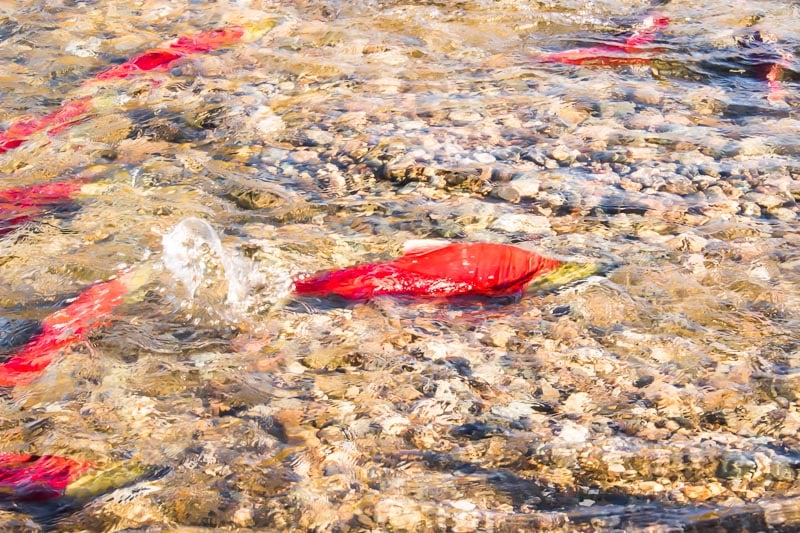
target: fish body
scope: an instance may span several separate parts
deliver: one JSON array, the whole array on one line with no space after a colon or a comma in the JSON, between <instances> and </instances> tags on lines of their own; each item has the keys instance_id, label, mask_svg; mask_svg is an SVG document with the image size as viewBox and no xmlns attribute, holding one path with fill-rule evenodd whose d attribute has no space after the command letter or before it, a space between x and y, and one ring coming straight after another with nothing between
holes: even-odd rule
<instances>
[{"instance_id":1,"label":"fish body","mask_svg":"<svg viewBox=\"0 0 800 533\"><path fill-rule=\"evenodd\" d=\"M390 261L356 265L339 270L322 272L311 276L298 278L294 283L295 293L302 296L323 296L334 295L351 300L368 299L379 296L411 296L448 297L465 295L484 296L497 296L521 293L527 284L540 274L557 268L561 263L515 246L490 243L450 243L438 241L431 244L413 244L400 258Z\"/></svg>"},{"instance_id":2,"label":"fish body","mask_svg":"<svg viewBox=\"0 0 800 533\"><path fill-rule=\"evenodd\" d=\"M226 46L233 44L242 39L245 33L245 28L241 26L229 26L204 32L201 32L194 35L181 37L168 47L174 51L186 54L202 52L208 52Z\"/></svg>"},{"instance_id":3,"label":"fish body","mask_svg":"<svg viewBox=\"0 0 800 533\"><path fill-rule=\"evenodd\" d=\"M650 56L639 53L640 49L634 49L621 45L608 44L592 47L572 49L539 56L540 61L553 62L572 65L589 66L617 66L649 64L651 60Z\"/></svg>"},{"instance_id":4,"label":"fish body","mask_svg":"<svg viewBox=\"0 0 800 533\"><path fill-rule=\"evenodd\" d=\"M158 71L165 71L172 67L175 62L189 54L212 51L218 48L232 44L240 40L246 34L242 26L230 26L182 37L165 47L149 50L122 63L109 68L97 74L86 82L88 84L126 78L143 72ZM34 134L45 131L52 136L86 119L91 112L96 112L97 102L91 97L83 97L66 101L57 110L40 117L24 117L13 121L7 129L0 134L0 154L19 147Z\"/></svg>"},{"instance_id":5,"label":"fish body","mask_svg":"<svg viewBox=\"0 0 800 533\"><path fill-rule=\"evenodd\" d=\"M134 57L123 63L110 68L96 75L93 80L100 80L123 79L140 72L151 71L163 71L168 69L178 60L189 54L211 51L234 43L241 39L244 34L244 28L240 26L230 26L179 38L173 43L164 48L153 49Z\"/></svg>"},{"instance_id":6,"label":"fish body","mask_svg":"<svg viewBox=\"0 0 800 533\"><path fill-rule=\"evenodd\" d=\"M166 70L176 61L182 58L186 54L165 50L151 50L133 58L125 62L110 68L96 75L92 81L101 81L117 79L124 79L141 72L154 71L162 71Z\"/></svg>"},{"instance_id":7,"label":"fish body","mask_svg":"<svg viewBox=\"0 0 800 533\"><path fill-rule=\"evenodd\" d=\"M669 25L669 18L661 15L655 15L646 18L638 29L636 30L621 43L609 43L597 46L572 49L540 55L538 59L545 62L553 62L574 65L615 66L647 64L651 61L651 55L655 50L648 46L654 41L657 32Z\"/></svg>"},{"instance_id":8,"label":"fish body","mask_svg":"<svg viewBox=\"0 0 800 533\"><path fill-rule=\"evenodd\" d=\"M84 341L89 332L103 323L122 302L130 288L124 275L112 280L91 286L79 295L77 299L66 307L46 317L41 324L41 332L33 338L7 360L0 364L0 386L15 386L29 383L51 364L60 351Z\"/></svg>"},{"instance_id":9,"label":"fish body","mask_svg":"<svg viewBox=\"0 0 800 533\"><path fill-rule=\"evenodd\" d=\"M69 485L91 468L91 463L53 455L35 455L11 453L0 453L0 500L29 501L44 501L62 496Z\"/></svg>"},{"instance_id":10,"label":"fish body","mask_svg":"<svg viewBox=\"0 0 800 533\"><path fill-rule=\"evenodd\" d=\"M68 199L73 195L81 190L85 180L81 179L75 179L57 182L0 190L0 202L12 204L25 207L46 205L59 202Z\"/></svg>"},{"instance_id":11,"label":"fish body","mask_svg":"<svg viewBox=\"0 0 800 533\"><path fill-rule=\"evenodd\" d=\"M15 120L4 132L0 133L0 154L22 145L30 136L42 131L47 131L48 135L54 135L71 126L85 120L86 114L93 109L93 103L91 97L85 97L67 101L58 109L41 117L23 118Z\"/></svg>"},{"instance_id":12,"label":"fish body","mask_svg":"<svg viewBox=\"0 0 800 533\"><path fill-rule=\"evenodd\" d=\"M74 196L80 192L85 182L82 178L58 182L10 189L0 191L0 236L4 235L20 225L44 213L46 210L65 206L70 204Z\"/></svg>"},{"instance_id":13,"label":"fish body","mask_svg":"<svg viewBox=\"0 0 800 533\"><path fill-rule=\"evenodd\" d=\"M743 50L737 53L737 57L744 56L745 70L754 74L758 78L767 82L767 100L771 102L785 101L787 94L786 88L783 83L788 74L793 72L793 64L797 58L792 52L780 46L778 37L772 33L758 30L739 40L739 46Z\"/></svg>"}]
</instances>

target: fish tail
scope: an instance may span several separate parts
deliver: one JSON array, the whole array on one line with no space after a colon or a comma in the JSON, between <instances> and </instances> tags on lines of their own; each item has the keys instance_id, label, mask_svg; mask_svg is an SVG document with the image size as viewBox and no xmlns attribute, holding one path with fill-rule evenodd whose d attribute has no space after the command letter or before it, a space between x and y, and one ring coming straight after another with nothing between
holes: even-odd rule
<instances>
[{"instance_id":1,"label":"fish tail","mask_svg":"<svg viewBox=\"0 0 800 533\"><path fill-rule=\"evenodd\" d=\"M391 262L386 263L371 263L354 266L335 271L328 271L305 278L301 277L294 281L294 293L303 296L321 296L336 295L346 299L355 300L366 299L384 294L393 294L408 276L403 270Z\"/></svg>"}]
</instances>

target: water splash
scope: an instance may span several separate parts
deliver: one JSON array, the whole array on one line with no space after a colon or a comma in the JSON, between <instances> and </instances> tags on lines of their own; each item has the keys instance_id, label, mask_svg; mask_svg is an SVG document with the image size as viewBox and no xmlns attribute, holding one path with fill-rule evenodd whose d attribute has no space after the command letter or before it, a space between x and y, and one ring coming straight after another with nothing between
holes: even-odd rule
<instances>
[{"instance_id":1,"label":"water splash","mask_svg":"<svg viewBox=\"0 0 800 533\"><path fill-rule=\"evenodd\" d=\"M219 290L221 281L228 285L224 300L216 309L217 313L229 319L241 318L241 314L273 307L287 298L291 290L291 277L288 269L283 268L278 260L274 264L261 266L248 259L236 250L223 245L218 234L206 221L194 217L183 220L163 236L163 265L185 288L190 299L203 300L203 304L214 304L206 293L198 294L204 287ZM276 259L280 255L276 249Z\"/></svg>"}]
</instances>

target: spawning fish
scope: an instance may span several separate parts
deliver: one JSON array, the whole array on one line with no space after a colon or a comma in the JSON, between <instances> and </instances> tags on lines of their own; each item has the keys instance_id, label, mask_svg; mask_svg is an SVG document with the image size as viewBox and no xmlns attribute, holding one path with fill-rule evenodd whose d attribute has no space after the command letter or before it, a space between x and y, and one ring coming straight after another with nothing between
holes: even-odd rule
<instances>
[{"instance_id":1,"label":"spawning fish","mask_svg":"<svg viewBox=\"0 0 800 533\"><path fill-rule=\"evenodd\" d=\"M53 455L36 455L9 453L0 453L0 500L27 501L42 501L60 497L64 494L68 486L75 481L92 467L91 463Z\"/></svg>"},{"instance_id":2,"label":"spawning fish","mask_svg":"<svg viewBox=\"0 0 800 533\"><path fill-rule=\"evenodd\" d=\"M79 178L77 179L24 187L8 189L0 192L0 236L10 231L16 227L38 216L46 210L69 204L74 196L80 192L85 183L85 179Z\"/></svg>"},{"instance_id":3,"label":"spawning fish","mask_svg":"<svg viewBox=\"0 0 800 533\"><path fill-rule=\"evenodd\" d=\"M179 38L167 47L150 50L134 57L125 62L102 71L86 82L87 84L116 79L123 79L141 72L167 70L178 60L190 54L210 51L237 42L246 33L242 26L231 26ZM98 103L91 97L83 97L64 102L60 108L41 117L26 117L15 120L4 132L0 133L0 154L18 147L35 134L44 130L52 136L86 119L88 113L97 111Z\"/></svg>"},{"instance_id":4,"label":"spawning fish","mask_svg":"<svg viewBox=\"0 0 800 533\"><path fill-rule=\"evenodd\" d=\"M349 300L367 299L383 295L445 297L464 295L491 296L520 294L533 279L560 266L561 262L512 245L488 243L452 243L444 241L412 241L404 246L404 255L392 261L356 265L339 270L323 272L294 280L294 293L303 296L321 296L336 295Z\"/></svg>"},{"instance_id":5,"label":"spawning fish","mask_svg":"<svg viewBox=\"0 0 800 533\"><path fill-rule=\"evenodd\" d=\"M137 56L123 63L110 68L96 75L92 81L97 81L126 78L133 74L145 71L166 70L170 68L174 62L189 54L201 52L208 52L234 43L240 40L244 34L244 28L240 26L231 26L205 32L201 32L191 36L182 37L165 48L153 49Z\"/></svg>"},{"instance_id":6,"label":"spawning fish","mask_svg":"<svg viewBox=\"0 0 800 533\"><path fill-rule=\"evenodd\" d=\"M93 285L81 293L78 298L66 307L42 319L40 333L23 346L7 360L0 364L0 386L12 386L28 384L53 362L60 351L84 341L88 333L103 324L120 304L128 293L144 283L148 278L147 268L128 271L111 280Z\"/></svg>"},{"instance_id":7,"label":"spawning fish","mask_svg":"<svg viewBox=\"0 0 800 533\"><path fill-rule=\"evenodd\" d=\"M6 131L0 133L0 154L23 144L30 136L41 131L47 131L48 135L53 135L85 119L85 114L92 110L92 100L89 96L66 102L57 110L40 117L18 119L11 124Z\"/></svg>"},{"instance_id":8,"label":"spawning fish","mask_svg":"<svg viewBox=\"0 0 800 533\"><path fill-rule=\"evenodd\" d=\"M743 52L738 55L744 55L746 71L752 69L757 77L767 82L767 99L774 102L783 101L786 96L786 90L783 83L786 73L793 73L792 65L796 58L793 53L778 45L779 41L777 36L768 32L757 30L739 40L738 43Z\"/></svg>"},{"instance_id":9,"label":"spawning fish","mask_svg":"<svg viewBox=\"0 0 800 533\"><path fill-rule=\"evenodd\" d=\"M647 47L654 39L657 32L669 25L669 18L661 15L655 15L646 18L641 26L622 43L611 43L598 46L572 49L538 56L540 60L547 62L554 62L575 65L586 65L609 66L648 64L651 60L649 53L654 51Z\"/></svg>"},{"instance_id":10,"label":"spawning fish","mask_svg":"<svg viewBox=\"0 0 800 533\"><path fill-rule=\"evenodd\" d=\"M0 452L0 501L39 503L63 497L78 501L85 501L107 492L144 479L154 479L166 473L169 469L151 465L124 462L108 464L101 468L91 462L53 455L36 455Z\"/></svg>"}]
</instances>

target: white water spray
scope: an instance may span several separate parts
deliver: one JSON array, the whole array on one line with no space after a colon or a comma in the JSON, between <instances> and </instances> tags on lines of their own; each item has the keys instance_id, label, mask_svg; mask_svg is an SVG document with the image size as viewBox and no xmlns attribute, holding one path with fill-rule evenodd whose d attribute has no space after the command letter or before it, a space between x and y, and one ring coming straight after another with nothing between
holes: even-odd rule
<instances>
[{"instance_id":1,"label":"white water spray","mask_svg":"<svg viewBox=\"0 0 800 533\"><path fill-rule=\"evenodd\" d=\"M291 279L288 270L280 268L277 261L265 270L233 249L223 246L218 234L206 221L192 217L183 220L162 237L164 267L186 288L190 299L196 298L199 289L222 280L215 280L213 269L208 266L215 262L220 268L222 276L227 284L227 294L224 302L226 309L220 313L228 319L239 317L243 313L254 308L270 307L286 298L291 291Z\"/></svg>"}]
</instances>

